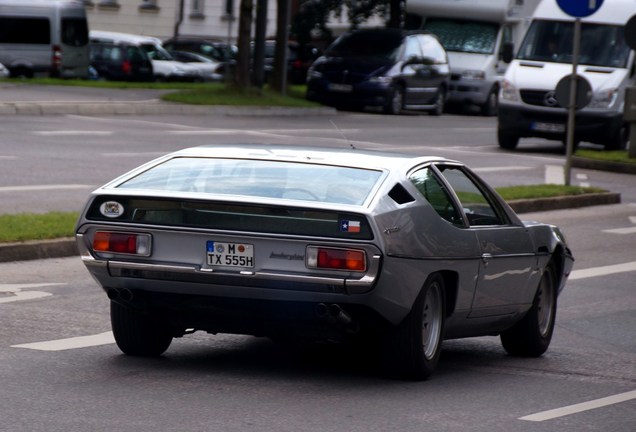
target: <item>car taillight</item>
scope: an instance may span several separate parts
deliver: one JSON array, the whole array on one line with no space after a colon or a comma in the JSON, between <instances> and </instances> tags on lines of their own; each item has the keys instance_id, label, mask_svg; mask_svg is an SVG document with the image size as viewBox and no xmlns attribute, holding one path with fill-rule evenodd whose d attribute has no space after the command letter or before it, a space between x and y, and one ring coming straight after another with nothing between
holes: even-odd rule
<instances>
[{"instance_id":1,"label":"car taillight","mask_svg":"<svg viewBox=\"0 0 636 432\"><path fill-rule=\"evenodd\" d=\"M131 74L132 68L132 66L129 60L125 60L122 64L122 72L125 74Z\"/></svg>"},{"instance_id":2,"label":"car taillight","mask_svg":"<svg viewBox=\"0 0 636 432\"><path fill-rule=\"evenodd\" d=\"M357 271L366 271L366 255L365 251L356 249L346 249L309 246L306 252L306 265L310 268Z\"/></svg>"},{"instance_id":3,"label":"car taillight","mask_svg":"<svg viewBox=\"0 0 636 432\"><path fill-rule=\"evenodd\" d=\"M53 45L52 48L51 66L54 73L56 73L60 71L62 66L62 51L61 47L57 45Z\"/></svg>"},{"instance_id":4,"label":"car taillight","mask_svg":"<svg viewBox=\"0 0 636 432\"><path fill-rule=\"evenodd\" d=\"M116 253L129 254L145 256L150 256L151 238L149 234L143 234L116 232L97 231L93 238L93 250L97 252Z\"/></svg>"}]
</instances>

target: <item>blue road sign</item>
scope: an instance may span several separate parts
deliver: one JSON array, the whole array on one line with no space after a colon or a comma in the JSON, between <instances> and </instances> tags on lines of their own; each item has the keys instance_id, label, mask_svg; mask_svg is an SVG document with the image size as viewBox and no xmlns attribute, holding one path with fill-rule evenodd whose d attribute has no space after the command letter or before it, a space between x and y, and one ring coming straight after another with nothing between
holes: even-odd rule
<instances>
[{"instance_id":1,"label":"blue road sign","mask_svg":"<svg viewBox=\"0 0 636 432\"><path fill-rule=\"evenodd\" d=\"M556 0L558 5L563 12L569 15L574 17L581 18L589 16L596 12L601 6L604 0Z\"/></svg>"}]
</instances>

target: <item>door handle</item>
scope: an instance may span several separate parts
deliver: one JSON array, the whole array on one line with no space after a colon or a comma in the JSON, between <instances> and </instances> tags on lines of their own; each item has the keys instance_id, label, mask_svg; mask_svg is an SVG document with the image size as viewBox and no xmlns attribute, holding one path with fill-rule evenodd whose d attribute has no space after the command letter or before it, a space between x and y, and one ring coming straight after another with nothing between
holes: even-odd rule
<instances>
[{"instance_id":1,"label":"door handle","mask_svg":"<svg viewBox=\"0 0 636 432\"><path fill-rule=\"evenodd\" d=\"M483 264L487 266L489 261L493 257L492 254L488 253L483 253L481 257Z\"/></svg>"}]
</instances>

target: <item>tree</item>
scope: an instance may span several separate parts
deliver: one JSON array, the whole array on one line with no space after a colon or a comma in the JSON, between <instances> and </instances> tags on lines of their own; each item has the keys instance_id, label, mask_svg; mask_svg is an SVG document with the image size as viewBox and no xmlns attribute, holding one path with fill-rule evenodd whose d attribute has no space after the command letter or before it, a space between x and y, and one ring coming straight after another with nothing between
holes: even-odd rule
<instances>
[{"instance_id":1,"label":"tree","mask_svg":"<svg viewBox=\"0 0 636 432\"><path fill-rule=\"evenodd\" d=\"M238 49L235 74L234 75L234 84L241 88L246 88L250 86L250 65L251 61L250 56L251 52L250 48L253 8L253 0L241 0L239 11Z\"/></svg>"}]
</instances>

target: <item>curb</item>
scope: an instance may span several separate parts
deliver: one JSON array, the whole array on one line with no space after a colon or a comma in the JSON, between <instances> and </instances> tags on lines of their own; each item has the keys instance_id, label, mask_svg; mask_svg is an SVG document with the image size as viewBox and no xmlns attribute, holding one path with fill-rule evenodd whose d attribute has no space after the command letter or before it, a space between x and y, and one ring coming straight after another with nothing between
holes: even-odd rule
<instances>
[{"instance_id":1,"label":"curb","mask_svg":"<svg viewBox=\"0 0 636 432\"><path fill-rule=\"evenodd\" d=\"M580 157L572 156L572 166L577 168L597 170L628 174L636 174L636 164L607 161L602 161Z\"/></svg>"},{"instance_id":2,"label":"curb","mask_svg":"<svg viewBox=\"0 0 636 432\"><path fill-rule=\"evenodd\" d=\"M74 238L61 238L61 239L0 244L0 262L24 261L31 260L75 256L79 255L76 243ZM620 193L596 193L575 196L508 201L508 204L518 213L526 213L601 205L621 203Z\"/></svg>"},{"instance_id":3,"label":"curb","mask_svg":"<svg viewBox=\"0 0 636 432\"><path fill-rule=\"evenodd\" d=\"M245 106L191 105L166 102L157 99L152 101L134 102L107 102L103 103L89 102L84 103L70 102L8 102L0 103L0 115L163 115L214 115L237 116L300 116L333 115L337 113L336 108L326 107L309 108L305 107L295 107Z\"/></svg>"}]
</instances>

